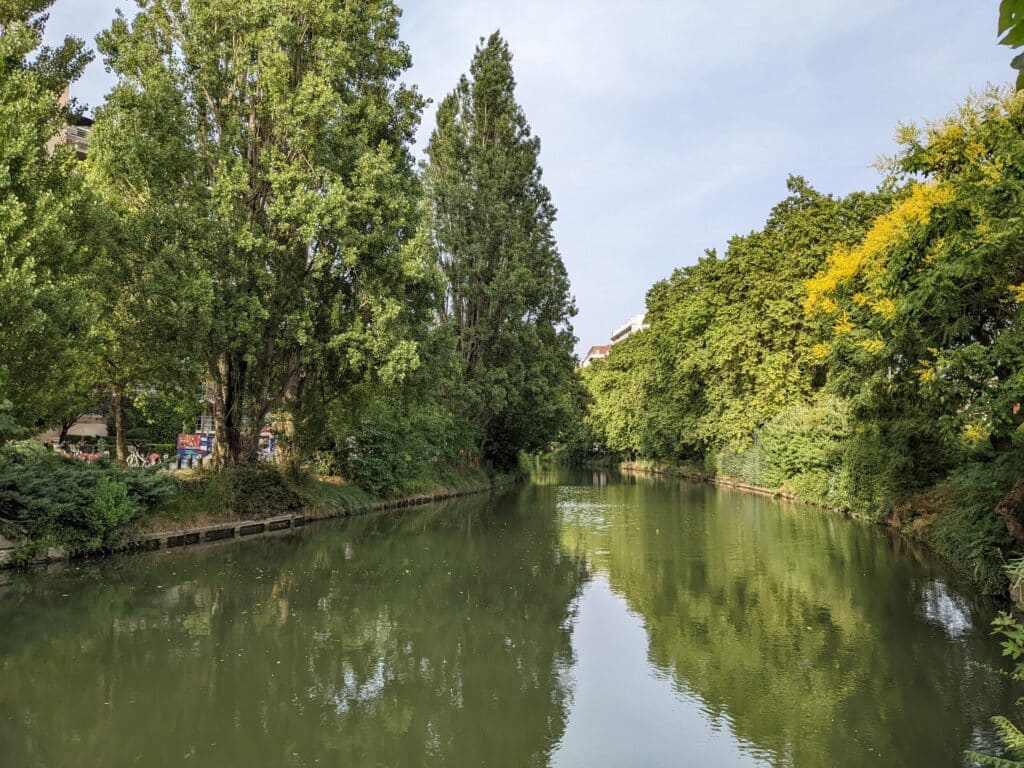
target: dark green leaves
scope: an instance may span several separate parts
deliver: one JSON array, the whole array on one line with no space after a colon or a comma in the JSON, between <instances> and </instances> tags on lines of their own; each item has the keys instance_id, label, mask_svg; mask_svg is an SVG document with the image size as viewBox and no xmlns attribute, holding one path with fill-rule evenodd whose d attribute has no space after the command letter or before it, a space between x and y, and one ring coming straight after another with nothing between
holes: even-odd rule
<instances>
[{"instance_id":1,"label":"dark green leaves","mask_svg":"<svg viewBox=\"0 0 1024 768\"><path fill-rule=\"evenodd\" d=\"M1024 0L1001 0L999 13L998 32L1000 38L999 43L1014 48L1018 48L1024 45ZM1017 89L1024 88L1024 54L1018 54L1011 62L1011 66L1018 71Z\"/></svg>"},{"instance_id":2,"label":"dark green leaves","mask_svg":"<svg viewBox=\"0 0 1024 768\"><path fill-rule=\"evenodd\" d=\"M464 379L451 402L459 416L475 426L483 454L500 465L511 466L520 450L535 450L545 446L557 433L566 416L566 392L573 369L571 319L574 312L566 273L551 229L556 215L538 163L539 146L516 99L509 45L496 33L478 47L469 72L439 106L436 128L427 147L429 162L425 171L431 246L444 277L445 291L439 311L442 322L453 327Z\"/></svg>"}]
</instances>

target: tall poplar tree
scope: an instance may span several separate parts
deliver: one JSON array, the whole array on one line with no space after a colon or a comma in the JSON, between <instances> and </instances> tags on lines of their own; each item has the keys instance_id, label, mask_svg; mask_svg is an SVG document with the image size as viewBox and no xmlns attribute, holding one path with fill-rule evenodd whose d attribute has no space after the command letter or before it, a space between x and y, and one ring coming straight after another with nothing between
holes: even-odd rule
<instances>
[{"instance_id":1,"label":"tall poplar tree","mask_svg":"<svg viewBox=\"0 0 1024 768\"><path fill-rule=\"evenodd\" d=\"M72 117L72 110L59 98L66 87L79 77L89 58L80 39L68 38L56 47L40 47L51 0L11 0L0 3L0 404L8 400L7 429L0 429L0 438L56 424L68 408L79 406L80 389L67 379L76 366L91 324L86 279L89 259L79 209L82 187L73 153L55 138Z\"/></svg>"},{"instance_id":2,"label":"tall poplar tree","mask_svg":"<svg viewBox=\"0 0 1024 768\"><path fill-rule=\"evenodd\" d=\"M120 16L99 39L100 49L118 80L97 122L97 141L120 162L107 164L107 188L149 212L140 219L162 219L153 230L172 234L149 245L157 250L178 242L193 261L192 278L211 286L211 307L195 324L207 376L216 394L217 459L221 465L250 461L257 453L259 432L272 413L299 414L303 400L364 375L368 367L400 368L414 361L415 351L395 340L391 321L399 315L414 253L406 246L417 223L417 182L408 148L422 108L422 97L397 81L410 64L409 50L398 38L399 9L387 0L143 0L133 21Z\"/></svg>"},{"instance_id":3,"label":"tall poplar tree","mask_svg":"<svg viewBox=\"0 0 1024 768\"><path fill-rule=\"evenodd\" d=\"M565 413L563 394L573 371L571 317L575 314L567 276L552 231L556 213L538 161L540 146L516 100L511 51L497 31L477 47L469 72L439 106L436 127L429 142L425 181L428 193L432 245L447 282L440 318L454 327L465 381L455 398L455 406L474 427L484 456L500 465L510 465L519 451L542 448L557 432Z\"/></svg>"}]
</instances>

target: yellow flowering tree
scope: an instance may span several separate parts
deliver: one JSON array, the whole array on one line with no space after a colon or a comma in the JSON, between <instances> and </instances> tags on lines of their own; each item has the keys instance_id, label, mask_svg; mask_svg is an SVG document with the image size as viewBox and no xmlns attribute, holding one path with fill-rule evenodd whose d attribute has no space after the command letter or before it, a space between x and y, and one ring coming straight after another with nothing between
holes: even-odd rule
<instances>
[{"instance_id":1,"label":"yellow flowering tree","mask_svg":"<svg viewBox=\"0 0 1024 768\"><path fill-rule=\"evenodd\" d=\"M1024 219L1019 215L1024 194L1024 95L993 91L969 101L947 119L920 129L910 126L900 129L901 152L892 162L893 181L907 183L905 196L887 213L877 218L860 244L835 247L824 266L807 284L806 315L825 319L832 332L813 351L829 364L834 386L858 396L864 415L913 412L926 431L936 424L960 447L977 444L980 432L996 450L1006 450L1019 429L1019 403L1024 396L1024 345L1020 330L1020 313L1024 296Z\"/></svg>"}]
</instances>

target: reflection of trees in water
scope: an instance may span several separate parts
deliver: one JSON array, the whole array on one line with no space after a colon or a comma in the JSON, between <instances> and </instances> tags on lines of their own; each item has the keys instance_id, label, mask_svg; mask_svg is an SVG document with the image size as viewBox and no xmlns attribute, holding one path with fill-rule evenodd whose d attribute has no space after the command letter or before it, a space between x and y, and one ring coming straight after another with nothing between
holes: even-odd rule
<instances>
[{"instance_id":1,"label":"reflection of trees in water","mask_svg":"<svg viewBox=\"0 0 1024 768\"><path fill-rule=\"evenodd\" d=\"M562 555L550 506L554 489L540 488L488 506L472 500L443 508L316 527L302 537L157 558L132 558L92 565L86 572L19 580L0 601L0 624L15 628L0 635L0 752L21 765L83 766L242 765L542 765L565 728L569 693L565 675L571 663L571 611L586 573L582 561Z\"/></svg>"},{"instance_id":2,"label":"reflection of trees in water","mask_svg":"<svg viewBox=\"0 0 1024 768\"><path fill-rule=\"evenodd\" d=\"M653 482L636 485L615 485L606 490L564 489L561 501L565 550L585 555L645 621L652 664L668 673L679 687L698 694L713 718L726 717L738 736L771 753L779 765L957 765L978 726L1006 700L1005 681L973 660L1000 665L985 629L992 605L956 597L960 633L951 638L948 625L927 620L938 611L936 594L949 595L935 571L895 551L877 531L830 514L797 507L786 508L760 498L683 483ZM964 611L975 611L974 631L964 626Z\"/></svg>"}]
</instances>

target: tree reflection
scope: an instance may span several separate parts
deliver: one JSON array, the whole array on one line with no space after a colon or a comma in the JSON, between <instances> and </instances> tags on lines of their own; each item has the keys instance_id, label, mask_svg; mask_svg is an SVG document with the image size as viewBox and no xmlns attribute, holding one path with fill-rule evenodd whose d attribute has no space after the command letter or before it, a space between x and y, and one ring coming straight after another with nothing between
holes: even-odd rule
<instances>
[{"instance_id":1,"label":"tree reflection","mask_svg":"<svg viewBox=\"0 0 1024 768\"><path fill-rule=\"evenodd\" d=\"M582 560L563 555L551 509L555 488L536 488L488 505L476 499L447 507L318 526L302 536L158 557L125 558L59 574L19 577L0 597L0 690L0 753L14 765L81 766L162 765L544 765L568 717L573 604L586 574Z\"/></svg>"},{"instance_id":2,"label":"tree reflection","mask_svg":"<svg viewBox=\"0 0 1024 768\"><path fill-rule=\"evenodd\" d=\"M694 484L631 479L605 488L594 488L587 476L583 487L565 488L560 503L565 551L586 557L643 620L649 639L649 662L669 675L678 689L699 695L712 721L724 718L738 737L772 754L772 764L805 766L958 765L963 751L1009 695L1006 681L992 670L1002 666L986 630L993 607L982 599L951 592L940 569L898 551L880 531L833 514Z\"/></svg>"}]
</instances>

